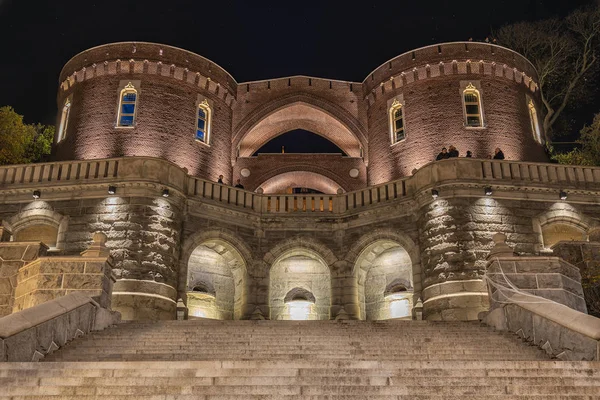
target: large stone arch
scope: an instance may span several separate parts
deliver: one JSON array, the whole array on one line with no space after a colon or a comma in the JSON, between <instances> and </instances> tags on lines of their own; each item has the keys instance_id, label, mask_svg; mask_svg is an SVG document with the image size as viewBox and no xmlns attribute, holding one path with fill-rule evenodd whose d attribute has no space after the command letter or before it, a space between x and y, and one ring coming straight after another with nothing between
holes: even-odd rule
<instances>
[{"instance_id":1,"label":"large stone arch","mask_svg":"<svg viewBox=\"0 0 600 400\"><path fill-rule=\"evenodd\" d=\"M64 249L65 234L68 224L68 217L56 212L51 205L44 201L36 200L25 206L22 212L13 216L7 222L7 227L12 233L14 241L38 241L43 242L48 246L50 251Z\"/></svg>"},{"instance_id":2,"label":"large stone arch","mask_svg":"<svg viewBox=\"0 0 600 400\"><path fill-rule=\"evenodd\" d=\"M564 237L570 240L587 240L589 233L599 227L598 222L582 213L574 207L565 203L560 203L533 218L532 222L534 231L538 237L536 250L544 252L550 252L549 248L555 243L547 243L549 228L560 226L573 234L566 232Z\"/></svg>"},{"instance_id":3,"label":"large stone arch","mask_svg":"<svg viewBox=\"0 0 600 400\"><path fill-rule=\"evenodd\" d=\"M314 298L310 311L306 310L305 319L315 319L326 320L330 318L332 292L331 285L331 267L337 260L333 252L323 244L314 239L306 237L295 237L279 243L264 256L264 261L269 267L269 307L271 319L293 319L291 307L294 306L286 301L294 298L293 293L304 293L301 298L305 299L310 297Z\"/></svg>"},{"instance_id":4,"label":"large stone arch","mask_svg":"<svg viewBox=\"0 0 600 400\"><path fill-rule=\"evenodd\" d=\"M263 189L263 193L268 194L286 193L287 188L301 187L316 190L326 194L336 194L340 188L344 191L344 187L334 180L320 173L310 171L294 170L292 171L280 173L265 180L258 186Z\"/></svg>"},{"instance_id":5,"label":"large stone arch","mask_svg":"<svg viewBox=\"0 0 600 400\"><path fill-rule=\"evenodd\" d=\"M412 305L420 295L421 289L421 275L419 251L414 242L406 234L387 229L382 229L371 232L362 236L356 243L345 259L352 264L352 273L356 281L359 310L359 318L372 320L403 317L410 319L412 315Z\"/></svg>"},{"instance_id":6,"label":"large stone arch","mask_svg":"<svg viewBox=\"0 0 600 400\"><path fill-rule=\"evenodd\" d=\"M363 154L367 154L367 137L360 123L346 110L340 106L316 96L303 93L296 93L277 98L255 109L244 119L240 123L233 133L233 151L239 150L239 156L244 157L250 156L264 144L270 140L284 133L294 129L304 129L324 137L340 147L350 157L361 157L361 146Z\"/></svg>"},{"instance_id":7,"label":"large stone arch","mask_svg":"<svg viewBox=\"0 0 600 400\"><path fill-rule=\"evenodd\" d=\"M248 315L247 305L248 277L247 266L251 258L251 252L244 242L233 233L222 230L208 230L193 235L184 242L180 266L179 291L180 297L185 298L187 302L189 317L205 317L217 319L242 319Z\"/></svg>"}]
</instances>

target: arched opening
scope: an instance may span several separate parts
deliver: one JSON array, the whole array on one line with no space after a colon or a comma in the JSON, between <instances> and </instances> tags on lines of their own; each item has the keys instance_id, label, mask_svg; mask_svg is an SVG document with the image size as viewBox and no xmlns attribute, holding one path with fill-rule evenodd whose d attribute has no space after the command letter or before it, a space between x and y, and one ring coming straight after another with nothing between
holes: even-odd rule
<instances>
[{"instance_id":1,"label":"arched opening","mask_svg":"<svg viewBox=\"0 0 600 400\"><path fill-rule=\"evenodd\" d=\"M18 242L31 241L41 242L47 245L51 249L56 247L58 235L58 226L46 224L32 224L21 229L14 233L14 240Z\"/></svg>"},{"instance_id":2,"label":"arched opening","mask_svg":"<svg viewBox=\"0 0 600 400\"><path fill-rule=\"evenodd\" d=\"M587 241L587 232L583 227L567 221L556 221L542 226L542 234L544 247L549 248L560 241Z\"/></svg>"},{"instance_id":3,"label":"arched opening","mask_svg":"<svg viewBox=\"0 0 600 400\"><path fill-rule=\"evenodd\" d=\"M386 239L382 239L374 242L367 246L358 257L355 267L355 274L357 278L360 314L361 319L372 320L399 319L412 319L413 296L414 292L412 261L409 254L401 245L394 241Z\"/></svg>"},{"instance_id":4,"label":"arched opening","mask_svg":"<svg viewBox=\"0 0 600 400\"><path fill-rule=\"evenodd\" d=\"M282 153L305 154L317 154L321 153L330 154L340 154L346 156L343 150L339 148L336 144L324 137L311 132L300 129L296 129L284 133L272 139L259 148L252 156L256 156L259 154L277 154Z\"/></svg>"},{"instance_id":5,"label":"arched opening","mask_svg":"<svg viewBox=\"0 0 600 400\"><path fill-rule=\"evenodd\" d=\"M219 239L211 239L200 244L192 252L188 260L187 295L188 318L233 319L241 319L245 303L246 267L245 262L240 254L229 242Z\"/></svg>"},{"instance_id":6,"label":"arched opening","mask_svg":"<svg viewBox=\"0 0 600 400\"><path fill-rule=\"evenodd\" d=\"M308 171L293 171L279 174L268 179L259 185L265 194L290 194L299 193L304 194L313 193L336 194L341 185L336 182L332 179L320 174Z\"/></svg>"},{"instance_id":7,"label":"arched opening","mask_svg":"<svg viewBox=\"0 0 600 400\"><path fill-rule=\"evenodd\" d=\"M328 320L330 316L331 296L331 281L329 268L323 258L314 251L304 248L297 248L286 252L273 263L270 272L269 294L270 318L274 320Z\"/></svg>"},{"instance_id":8,"label":"arched opening","mask_svg":"<svg viewBox=\"0 0 600 400\"><path fill-rule=\"evenodd\" d=\"M295 102L274 111L258 122L244 134L238 145L239 157L250 157L271 140L287 132L295 130L302 130L312 132L330 141L344 153L351 157L361 157L361 144L355 134L344 124L322 109L310 104L302 102Z\"/></svg>"}]
</instances>

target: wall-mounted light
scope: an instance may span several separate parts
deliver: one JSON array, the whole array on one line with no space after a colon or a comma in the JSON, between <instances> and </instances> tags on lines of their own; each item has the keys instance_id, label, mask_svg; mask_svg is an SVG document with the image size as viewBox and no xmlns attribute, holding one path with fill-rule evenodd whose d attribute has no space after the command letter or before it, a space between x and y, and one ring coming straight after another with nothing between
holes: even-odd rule
<instances>
[{"instance_id":1,"label":"wall-mounted light","mask_svg":"<svg viewBox=\"0 0 600 400\"><path fill-rule=\"evenodd\" d=\"M487 186L489 187L485 187L484 192L485 190L485 195L487 196L491 196L493 192L491 187Z\"/></svg>"},{"instance_id":2,"label":"wall-mounted light","mask_svg":"<svg viewBox=\"0 0 600 400\"><path fill-rule=\"evenodd\" d=\"M432 188L431 193L433 199L437 199L439 195L439 194L438 190L434 189L433 190Z\"/></svg>"},{"instance_id":3,"label":"wall-mounted light","mask_svg":"<svg viewBox=\"0 0 600 400\"><path fill-rule=\"evenodd\" d=\"M32 196L35 199L39 199L41 196L41 192L38 190L34 190Z\"/></svg>"},{"instance_id":4,"label":"wall-mounted light","mask_svg":"<svg viewBox=\"0 0 600 400\"><path fill-rule=\"evenodd\" d=\"M561 200L566 200L568 196L567 197L567 192L566 192L562 190L559 192L559 196Z\"/></svg>"},{"instance_id":5,"label":"wall-mounted light","mask_svg":"<svg viewBox=\"0 0 600 400\"><path fill-rule=\"evenodd\" d=\"M165 189L167 188L163 189L162 194L162 196L166 198L167 197L169 197L169 189Z\"/></svg>"},{"instance_id":6,"label":"wall-mounted light","mask_svg":"<svg viewBox=\"0 0 600 400\"><path fill-rule=\"evenodd\" d=\"M110 187L109 185L108 192L109 194L113 195L115 194L117 189L116 188L116 187L111 185Z\"/></svg>"}]
</instances>

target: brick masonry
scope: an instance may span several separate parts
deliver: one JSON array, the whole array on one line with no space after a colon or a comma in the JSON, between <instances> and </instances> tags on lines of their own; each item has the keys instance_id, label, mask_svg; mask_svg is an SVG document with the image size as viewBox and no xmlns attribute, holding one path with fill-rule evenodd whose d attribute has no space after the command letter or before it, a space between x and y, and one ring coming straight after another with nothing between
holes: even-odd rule
<instances>
[{"instance_id":1,"label":"brick masonry","mask_svg":"<svg viewBox=\"0 0 600 400\"><path fill-rule=\"evenodd\" d=\"M158 44L125 42L97 47L78 54L66 64L61 74L58 98L59 118L65 99L72 96L72 106L66 139L54 147L54 160L103 158L118 156L150 156L168 159L196 176L215 181L221 173L228 184L240 178L241 162L237 154L247 157L269 140L287 130L302 128L315 131L341 146L351 157L361 157L369 179L361 181L364 186L383 183L408 175L433 159L443 146L456 145L463 155L470 149L476 157L485 158L497 147L503 148L508 160L545 161L546 157L540 144L533 139L526 100L529 95L539 107L539 91L533 66L521 56L505 48L483 43L450 43L430 46L400 55L377 68L362 82L346 82L299 76L239 84L224 70L209 60L184 50ZM140 90L135 129L116 128L119 83L124 80L140 81ZM465 128L460 89L462 81L474 81L481 87L485 129ZM406 140L391 147L388 118L388 101L401 93L405 103ZM214 105L210 146L194 141L196 108L198 96L209 99ZM311 160L315 167L324 170L331 168L330 160L317 158ZM275 163L265 177L274 175L281 166ZM278 114L281 122L268 122ZM258 187L262 182L253 182L252 187ZM349 186L340 180L339 186Z\"/></svg>"}]
</instances>

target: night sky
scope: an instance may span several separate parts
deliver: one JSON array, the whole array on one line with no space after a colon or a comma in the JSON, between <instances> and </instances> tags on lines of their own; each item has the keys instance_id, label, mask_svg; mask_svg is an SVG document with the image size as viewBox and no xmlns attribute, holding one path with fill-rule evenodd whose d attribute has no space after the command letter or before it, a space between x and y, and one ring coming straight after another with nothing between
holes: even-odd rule
<instances>
[{"instance_id":1,"label":"night sky","mask_svg":"<svg viewBox=\"0 0 600 400\"><path fill-rule=\"evenodd\" d=\"M0 0L0 105L11 105L30 122L54 124L56 112L55 99L60 69L75 54L93 46L120 41L145 41L162 43L186 49L208 58L226 69L239 82L295 75L304 75L342 80L361 81L375 68L389 59L409 50L434 43L469 39L482 40L490 31L505 24L525 19L532 20L563 15L589 2L581 0L530 0L452 1L447 0L338 2L324 0L316 1L275 1L270 4L266 2L221 0L212 1L145 0L141 1L47 0Z\"/></svg>"}]
</instances>

